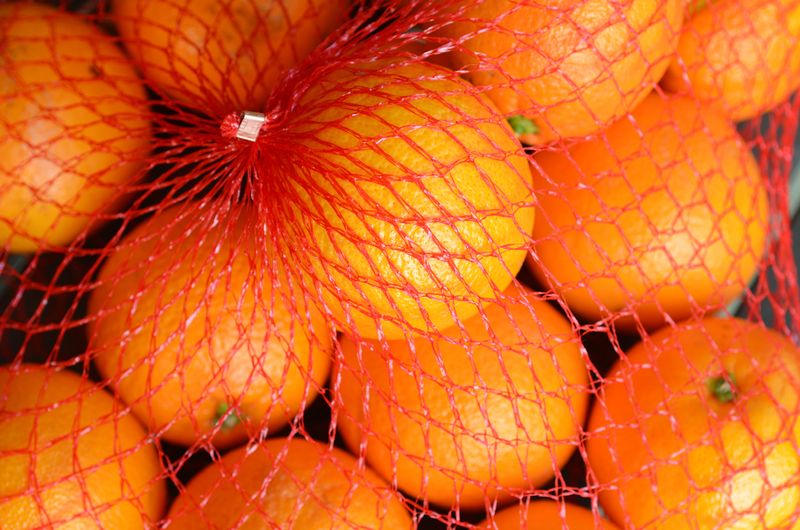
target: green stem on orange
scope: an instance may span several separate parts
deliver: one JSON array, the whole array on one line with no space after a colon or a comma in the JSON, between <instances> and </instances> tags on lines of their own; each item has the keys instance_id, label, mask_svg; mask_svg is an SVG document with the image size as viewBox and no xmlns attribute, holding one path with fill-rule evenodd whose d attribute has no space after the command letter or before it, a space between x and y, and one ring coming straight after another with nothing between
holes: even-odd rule
<instances>
[{"instance_id":1,"label":"green stem on orange","mask_svg":"<svg viewBox=\"0 0 800 530\"><path fill-rule=\"evenodd\" d=\"M534 134L539 134L539 127L530 119L522 115L515 115L507 118L507 120L512 129L517 135Z\"/></svg>"},{"instance_id":2,"label":"green stem on orange","mask_svg":"<svg viewBox=\"0 0 800 530\"><path fill-rule=\"evenodd\" d=\"M728 372L727 376L723 375L709 378L707 382L707 386L709 391L715 399L722 403L730 403L735 400L737 396L735 379L732 373Z\"/></svg>"},{"instance_id":3,"label":"green stem on orange","mask_svg":"<svg viewBox=\"0 0 800 530\"><path fill-rule=\"evenodd\" d=\"M703 9L709 4L708 0L694 0L690 2L688 8L688 16L692 16Z\"/></svg>"},{"instance_id":4,"label":"green stem on orange","mask_svg":"<svg viewBox=\"0 0 800 530\"><path fill-rule=\"evenodd\" d=\"M244 418L234 410L230 410L228 403L221 402L217 407L215 415L215 425L221 425L222 430L228 430L232 429L242 422Z\"/></svg>"}]
</instances>

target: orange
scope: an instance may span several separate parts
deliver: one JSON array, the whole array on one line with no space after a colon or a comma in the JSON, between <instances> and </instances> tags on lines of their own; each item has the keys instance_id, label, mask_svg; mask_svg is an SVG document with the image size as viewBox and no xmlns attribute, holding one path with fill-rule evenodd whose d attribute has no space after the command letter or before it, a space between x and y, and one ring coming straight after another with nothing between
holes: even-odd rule
<instances>
[{"instance_id":1,"label":"orange","mask_svg":"<svg viewBox=\"0 0 800 530\"><path fill-rule=\"evenodd\" d=\"M295 166L279 184L265 184L263 200L270 201L293 246L305 250L296 262L313 276L341 330L364 337L398 339L411 332L437 332L471 316L505 289L523 264L534 219L531 173L521 146L493 105L453 72L431 64L408 58L348 66L328 73L301 97L287 132L262 133L264 144L291 145L300 152L275 159L276 167ZM279 201L268 186L282 186ZM286 163L287 156L303 157Z\"/></svg>"},{"instance_id":2,"label":"orange","mask_svg":"<svg viewBox=\"0 0 800 530\"><path fill-rule=\"evenodd\" d=\"M335 365L334 374L338 431L352 451L364 451L367 462L379 473L409 495L445 507L477 509L496 499L502 502L551 480L577 447L579 432L588 408L588 377L577 334L561 314L525 288L514 285L505 292L503 298L485 308L485 312L434 338L392 342L356 341L347 337L341 339L342 356Z\"/></svg>"},{"instance_id":3,"label":"orange","mask_svg":"<svg viewBox=\"0 0 800 530\"><path fill-rule=\"evenodd\" d=\"M488 94L506 116L524 118L534 122L518 130L527 142L539 144L560 139L582 137L601 130L636 106L661 78L674 54L680 33L684 3L680 0L594 0L521 2L517 0L490 0L475 2L461 0L457 14L451 15L457 22L445 27L445 34L460 40L453 53L454 67L466 69L469 80L488 89Z\"/></svg>"},{"instance_id":4,"label":"orange","mask_svg":"<svg viewBox=\"0 0 800 530\"><path fill-rule=\"evenodd\" d=\"M724 306L745 288L758 266L765 248L768 225L767 193L756 162L733 127L719 111L683 97L662 98L653 93L627 118L614 123L600 138L579 144L566 151L543 152L534 159L542 174L537 179L539 204L531 262L538 278L562 295L572 310L589 320L609 319L622 328L631 328L638 322L652 330L667 321L683 319Z\"/></svg>"},{"instance_id":5,"label":"orange","mask_svg":"<svg viewBox=\"0 0 800 530\"><path fill-rule=\"evenodd\" d=\"M716 0L704 3L685 23L678 46L678 55L671 63L663 80L663 86L672 92L687 92L704 102L721 105L732 119L745 121L771 109L788 98L800 85L800 3L796 0Z\"/></svg>"},{"instance_id":6,"label":"orange","mask_svg":"<svg viewBox=\"0 0 800 530\"><path fill-rule=\"evenodd\" d=\"M145 90L133 67L110 37L76 16L32 3L5 3L0 6L0 172L0 245L10 252L30 252L67 246L94 227L110 207L121 199L126 184L137 178L143 166L142 161L149 151L150 128Z\"/></svg>"},{"instance_id":7,"label":"orange","mask_svg":"<svg viewBox=\"0 0 800 530\"><path fill-rule=\"evenodd\" d=\"M800 352L788 338L757 324L733 318L685 322L674 328L665 328L635 346L608 374L590 418L587 448L591 469L597 480L601 504L613 521L628 528L668 530L700 530L724 528L742 530L800 528L797 517L800 510Z\"/></svg>"},{"instance_id":8,"label":"orange","mask_svg":"<svg viewBox=\"0 0 800 530\"><path fill-rule=\"evenodd\" d=\"M300 291L301 278L282 269L256 235L253 221L245 211L237 220L221 221L216 213L197 212L198 204L157 214L131 232L115 249L102 268L89 303L90 326L89 335L97 367L150 430L172 442L187 445L211 439L218 448L238 444L263 429L274 430L285 425L313 400L329 373L333 335L321 313Z\"/></svg>"},{"instance_id":9,"label":"orange","mask_svg":"<svg viewBox=\"0 0 800 530\"><path fill-rule=\"evenodd\" d=\"M233 527L245 530L263 530L278 528L311 530L360 529L410 530L414 525L398 494L371 471L360 467L357 460L342 450L311 441L294 438L269 440L252 447L242 447L231 452L193 478L172 506L167 519L171 521L169 528L193 530L200 529L226 530Z\"/></svg>"},{"instance_id":10,"label":"orange","mask_svg":"<svg viewBox=\"0 0 800 530\"><path fill-rule=\"evenodd\" d=\"M510 507L498 512L478 526L479 529L514 530L616 530L616 526L606 521L587 509L577 505L547 500L537 500L526 505L521 504Z\"/></svg>"},{"instance_id":11,"label":"orange","mask_svg":"<svg viewBox=\"0 0 800 530\"><path fill-rule=\"evenodd\" d=\"M112 528L121 530L150 528L162 516L166 503L166 489L158 455L143 427L125 407L96 384L73 373L38 365L21 364L14 367L0 367L0 518L0 527L6 530L22 530L40 528Z\"/></svg>"},{"instance_id":12,"label":"orange","mask_svg":"<svg viewBox=\"0 0 800 530\"><path fill-rule=\"evenodd\" d=\"M224 105L235 110L262 111L270 92L278 86L284 73L302 61L337 27L347 19L350 0L113 0L113 16L125 45L149 81L175 99L188 104L211 103Z\"/></svg>"}]
</instances>

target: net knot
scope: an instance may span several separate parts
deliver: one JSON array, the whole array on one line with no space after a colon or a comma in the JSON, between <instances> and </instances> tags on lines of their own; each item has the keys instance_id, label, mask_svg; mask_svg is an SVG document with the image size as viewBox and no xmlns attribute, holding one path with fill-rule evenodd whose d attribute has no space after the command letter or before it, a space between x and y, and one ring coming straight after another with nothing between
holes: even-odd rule
<instances>
[{"instance_id":1,"label":"net knot","mask_svg":"<svg viewBox=\"0 0 800 530\"><path fill-rule=\"evenodd\" d=\"M220 126L220 131L222 136L227 139L231 139L235 138L241 121L241 113L236 112L230 114L225 117Z\"/></svg>"},{"instance_id":2,"label":"net knot","mask_svg":"<svg viewBox=\"0 0 800 530\"><path fill-rule=\"evenodd\" d=\"M224 118L220 126L220 132L223 137L227 139L237 138L254 142L257 140L260 131L266 121L266 116L261 113L247 111L243 113L235 112L228 115Z\"/></svg>"}]
</instances>

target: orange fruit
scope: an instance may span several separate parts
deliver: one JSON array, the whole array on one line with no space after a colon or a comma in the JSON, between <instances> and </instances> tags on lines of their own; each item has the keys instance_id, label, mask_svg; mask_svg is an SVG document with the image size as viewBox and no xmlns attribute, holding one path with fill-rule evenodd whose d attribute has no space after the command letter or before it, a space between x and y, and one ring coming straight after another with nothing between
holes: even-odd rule
<instances>
[{"instance_id":1,"label":"orange fruit","mask_svg":"<svg viewBox=\"0 0 800 530\"><path fill-rule=\"evenodd\" d=\"M685 23L678 46L678 54L671 63L663 80L663 86L672 92L687 92L704 102L717 104L723 107L730 118L737 120L749 119L769 110L785 100L800 86L800 4L795 0L717 0L703 3Z\"/></svg>"},{"instance_id":2,"label":"orange fruit","mask_svg":"<svg viewBox=\"0 0 800 530\"><path fill-rule=\"evenodd\" d=\"M273 528L293 528L306 530L363 529L401 530L413 528L412 521L397 493L371 471L360 467L357 460L342 450L311 441L294 438L268 440L252 447L242 447L231 452L193 478L172 506L168 517L170 528L191 530L202 529L226 530L233 527L245 530L265 530Z\"/></svg>"},{"instance_id":3,"label":"orange fruit","mask_svg":"<svg viewBox=\"0 0 800 530\"><path fill-rule=\"evenodd\" d=\"M683 11L682 0L596 0L524 2L517 0L489 0L481 2L459 2L460 9L452 15L456 22L445 27L444 33L453 38L461 39L452 54L454 67L466 69L469 81L488 88L488 94L506 116L529 120L533 123L518 129L527 142L540 144L560 139L582 137L599 131L634 108L651 90L662 76L674 54L680 33Z\"/></svg>"},{"instance_id":4,"label":"orange fruit","mask_svg":"<svg viewBox=\"0 0 800 530\"><path fill-rule=\"evenodd\" d=\"M305 249L298 261L316 281L341 330L369 338L398 339L411 332L438 332L477 313L482 304L492 300L508 286L524 262L534 218L531 173L521 146L492 104L450 70L406 58L392 64L386 61L355 65L330 72L301 97L287 132L267 133L263 141L303 148L290 178L280 183L286 190L277 202L268 188L264 196L295 247Z\"/></svg>"},{"instance_id":5,"label":"orange fruit","mask_svg":"<svg viewBox=\"0 0 800 530\"><path fill-rule=\"evenodd\" d=\"M27 252L64 247L86 233L121 196L125 185L136 178L143 166L142 161L149 151L150 130L146 93L133 67L110 37L77 16L33 3L5 3L0 6L0 136L0 243L9 252Z\"/></svg>"},{"instance_id":6,"label":"orange fruit","mask_svg":"<svg viewBox=\"0 0 800 530\"><path fill-rule=\"evenodd\" d=\"M653 93L630 116L615 123L599 138L579 144L566 151L543 152L534 158L541 173L537 182L538 210L531 263L538 278L563 296L571 309L589 320L611 319L618 326L631 329L637 321L649 329L723 306L745 289L765 250L768 216L767 193L756 162L730 122L715 109L681 97L662 98Z\"/></svg>"},{"instance_id":7,"label":"orange fruit","mask_svg":"<svg viewBox=\"0 0 800 530\"><path fill-rule=\"evenodd\" d=\"M211 438L217 447L234 446L263 429L273 430L282 427L311 402L328 376L333 337L321 313L300 290L302 279L282 268L257 239L251 217L243 213L236 221L220 222L216 215L175 208L158 214L136 228L118 245L103 266L89 302L90 336L98 369L151 431L174 443L188 445Z\"/></svg>"},{"instance_id":8,"label":"orange fruit","mask_svg":"<svg viewBox=\"0 0 800 530\"><path fill-rule=\"evenodd\" d=\"M334 373L338 428L345 443L354 451L364 450L367 461L376 471L411 496L442 506L477 509L494 499L502 501L551 480L577 447L579 432L588 407L588 376L580 350L580 340L562 315L527 289L513 285L496 304L488 305L484 314L465 321L462 326L446 330L440 337L394 342L356 341L345 336L341 340L342 355L335 364Z\"/></svg>"},{"instance_id":9,"label":"orange fruit","mask_svg":"<svg viewBox=\"0 0 800 530\"><path fill-rule=\"evenodd\" d=\"M199 102L221 104L240 110L262 111L270 92L278 86L283 74L306 58L333 30L347 19L350 0L114 0L112 7L114 19L127 48L148 80L173 98L183 103L194 104Z\"/></svg>"},{"instance_id":10,"label":"orange fruit","mask_svg":"<svg viewBox=\"0 0 800 530\"><path fill-rule=\"evenodd\" d=\"M539 500L528 503L512 506L498 512L479 525L478 529L515 530L615 530L616 526L594 514L592 511L577 505L547 500Z\"/></svg>"},{"instance_id":11,"label":"orange fruit","mask_svg":"<svg viewBox=\"0 0 800 530\"><path fill-rule=\"evenodd\" d=\"M14 367L0 367L0 510L0 527L6 530L22 530L38 528L112 528L121 530L150 528L161 516L166 505L166 490L159 458L144 429L122 404L94 383L73 373L38 365L21 364Z\"/></svg>"},{"instance_id":12,"label":"orange fruit","mask_svg":"<svg viewBox=\"0 0 800 530\"><path fill-rule=\"evenodd\" d=\"M590 418L587 451L592 472L596 477L602 506L613 521L628 528L675 530L799 528L800 497L800 352L788 338L754 323L732 318L685 322L674 328L664 328L630 350L608 374Z\"/></svg>"}]
</instances>

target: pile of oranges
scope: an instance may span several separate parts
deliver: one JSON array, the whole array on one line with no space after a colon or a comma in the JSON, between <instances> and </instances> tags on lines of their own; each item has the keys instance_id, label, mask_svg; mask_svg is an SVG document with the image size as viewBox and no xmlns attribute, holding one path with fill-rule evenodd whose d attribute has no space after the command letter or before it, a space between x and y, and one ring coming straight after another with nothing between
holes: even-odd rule
<instances>
[{"instance_id":1,"label":"pile of oranges","mask_svg":"<svg viewBox=\"0 0 800 530\"><path fill-rule=\"evenodd\" d=\"M718 313L747 289L773 237L767 180L735 124L773 110L800 86L800 0L439 0L112 0L90 18L30 1L0 3L0 240L7 254L90 253L88 240L111 222L123 225L105 244L89 285L85 314L68 325L84 327L89 349L71 366L18 361L0 368L0 529L67 528L361 528L408 529L427 519L483 529L800 529L800 348L767 326ZM127 208L175 153L159 104L216 127L184 127L203 192L187 199L174 194L141 217ZM605 332L615 343L615 366L601 374L581 338L591 331ZM307 436L303 414L316 399L331 414L326 437ZM200 451L214 460L189 478L175 474ZM574 485L563 469L578 458L585 466L585 481ZM241 136L245 111L264 120L254 137ZM617 334L641 339L623 354Z\"/></svg>"}]
</instances>

